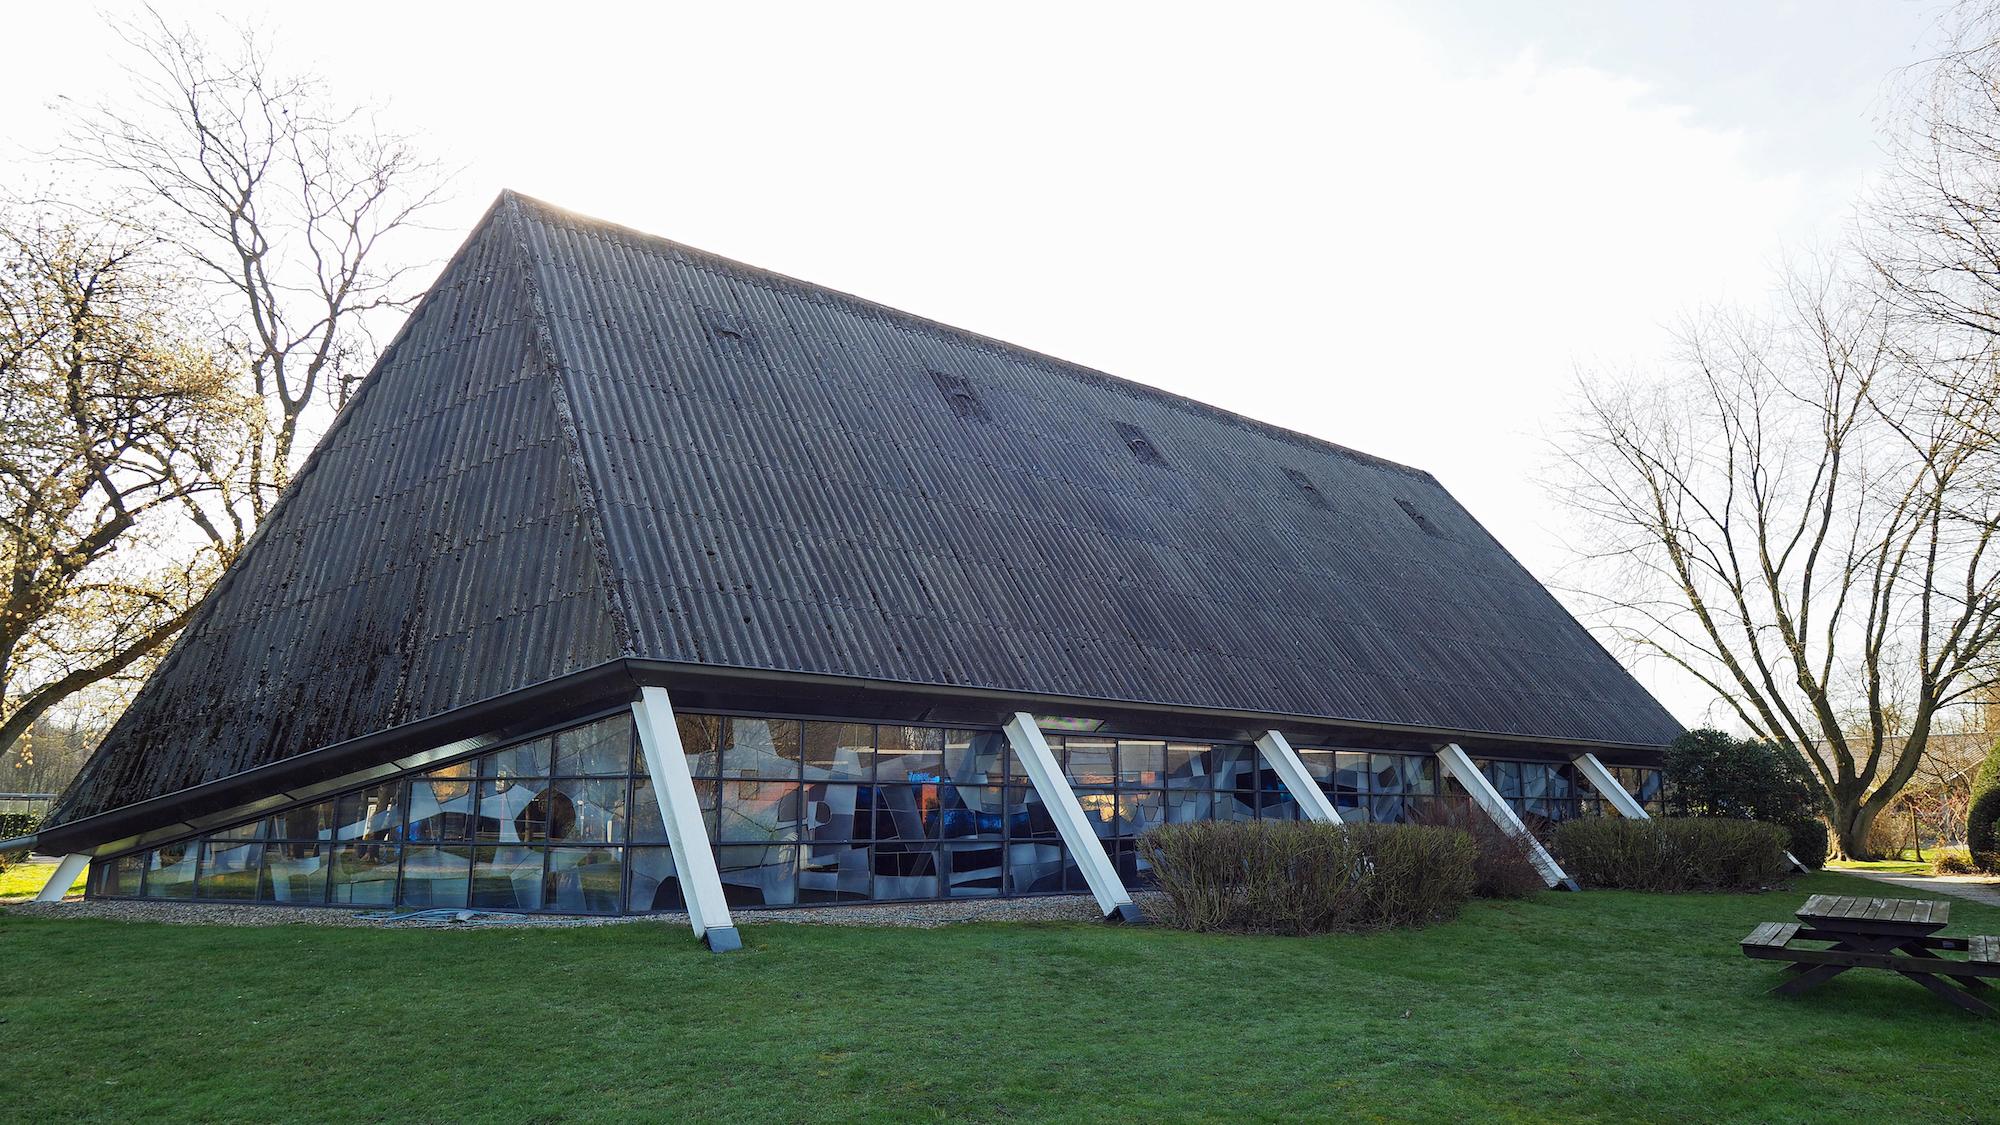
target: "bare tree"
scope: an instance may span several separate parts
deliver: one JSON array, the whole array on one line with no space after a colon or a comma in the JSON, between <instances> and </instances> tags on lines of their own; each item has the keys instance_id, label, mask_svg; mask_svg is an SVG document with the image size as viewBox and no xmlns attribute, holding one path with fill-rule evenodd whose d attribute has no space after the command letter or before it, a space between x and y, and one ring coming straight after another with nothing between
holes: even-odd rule
<instances>
[{"instance_id":1,"label":"bare tree","mask_svg":"<svg viewBox=\"0 0 2000 1125\"><path fill-rule=\"evenodd\" d=\"M1567 498L1591 525L1598 608L1625 641L1700 680L1752 732L1802 750L1814 769L1840 853L1865 857L1871 823L1912 777L1941 713L1994 683L1993 642L2000 633L2000 569L1991 545L2000 520L1989 404L1911 357L1931 354L1884 298L1830 270L1792 278L1774 317L1710 314L1683 333L1683 358L1664 379L1645 385L1586 384L1581 414L1564 448Z\"/></svg>"},{"instance_id":2,"label":"bare tree","mask_svg":"<svg viewBox=\"0 0 2000 1125\"><path fill-rule=\"evenodd\" d=\"M220 50L190 26L174 25L149 9L146 19L120 28L135 57L129 91L117 100L75 109L66 158L134 194L146 224L187 259L213 299L217 332L247 374L250 388L265 407L246 470L247 513L230 509L231 533L239 544L284 486L302 448L302 429L316 408L339 408L375 358L371 317L405 307L414 297L411 262L392 257L398 240L438 201L446 177L406 136L381 129L371 110L336 104L318 76L277 68L267 36L240 27Z\"/></svg>"},{"instance_id":3,"label":"bare tree","mask_svg":"<svg viewBox=\"0 0 2000 1125\"><path fill-rule=\"evenodd\" d=\"M1990 349L2000 330L2000 3L1975 0L1955 6L1945 17L1946 47L1940 54L1906 70L1895 129L1887 137L1891 160L1889 173L1868 203L1860 242L1886 296L1904 313L1951 330L1966 350Z\"/></svg>"},{"instance_id":4,"label":"bare tree","mask_svg":"<svg viewBox=\"0 0 2000 1125\"><path fill-rule=\"evenodd\" d=\"M32 219L0 223L0 747L11 744L59 703L151 659L183 625L213 574L235 548L211 514L227 507L254 413L235 387L235 372L178 318L181 288L147 256L151 245L115 228L98 230Z\"/></svg>"}]
</instances>

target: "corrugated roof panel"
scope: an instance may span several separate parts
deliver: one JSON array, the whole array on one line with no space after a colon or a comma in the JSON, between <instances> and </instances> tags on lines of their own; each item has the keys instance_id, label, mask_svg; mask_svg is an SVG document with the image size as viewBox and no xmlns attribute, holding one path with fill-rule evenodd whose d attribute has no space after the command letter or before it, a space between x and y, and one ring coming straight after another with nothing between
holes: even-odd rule
<instances>
[{"instance_id":1,"label":"corrugated roof panel","mask_svg":"<svg viewBox=\"0 0 2000 1125\"><path fill-rule=\"evenodd\" d=\"M508 195L475 231L261 530L56 809L58 821L222 776L628 654L670 660L1631 745L1663 744L1679 727L1444 489L1425 474L1014 347ZM933 371L974 394L979 411L955 410Z\"/></svg>"}]
</instances>

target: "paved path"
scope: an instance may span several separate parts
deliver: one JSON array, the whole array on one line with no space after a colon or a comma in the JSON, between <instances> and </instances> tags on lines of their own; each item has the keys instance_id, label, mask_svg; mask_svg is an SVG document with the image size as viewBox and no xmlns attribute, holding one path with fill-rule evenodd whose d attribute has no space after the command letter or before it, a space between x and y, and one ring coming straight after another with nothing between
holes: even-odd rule
<instances>
[{"instance_id":1,"label":"paved path","mask_svg":"<svg viewBox=\"0 0 2000 1125\"><path fill-rule=\"evenodd\" d=\"M1847 875L1909 889L1916 889L1963 898L1989 906L2000 907L2000 883L1979 877L1957 876L1906 875L1837 868L1826 868L1830 872Z\"/></svg>"}]
</instances>

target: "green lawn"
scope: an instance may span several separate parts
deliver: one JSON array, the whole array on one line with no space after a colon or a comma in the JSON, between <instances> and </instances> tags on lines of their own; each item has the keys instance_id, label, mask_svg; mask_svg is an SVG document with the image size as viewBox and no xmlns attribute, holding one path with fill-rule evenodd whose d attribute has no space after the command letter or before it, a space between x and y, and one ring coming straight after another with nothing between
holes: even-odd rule
<instances>
[{"instance_id":1,"label":"green lawn","mask_svg":"<svg viewBox=\"0 0 2000 1125\"><path fill-rule=\"evenodd\" d=\"M475 1120L1198 1119L1929 1121L1992 1120L2000 1061L2000 1024L1967 1017L1902 978L1855 972L1796 1001L1764 996L1781 969L1741 957L1735 943L1759 921L1787 918L1807 891L1880 891L1849 877L1821 873L1780 894L1664 897L1601 891L1474 906L1459 922L1425 931L1304 939L1194 936L1148 927L989 924L924 931L747 923L744 953L713 957L684 932L652 924L564 930L384 931L308 927L202 928L0 917L0 952L8 971L0 1013L0 1105L12 1120ZM2000 932L2000 911L1956 901L1952 932Z\"/></svg>"},{"instance_id":2,"label":"green lawn","mask_svg":"<svg viewBox=\"0 0 2000 1125\"><path fill-rule=\"evenodd\" d=\"M34 895L42 890L46 882L56 869L53 865L40 864L34 865L18 864L0 872L0 898L8 898ZM81 893L84 886L85 874L79 874L70 889L74 893Z\"/></svg>"}]
</instances>

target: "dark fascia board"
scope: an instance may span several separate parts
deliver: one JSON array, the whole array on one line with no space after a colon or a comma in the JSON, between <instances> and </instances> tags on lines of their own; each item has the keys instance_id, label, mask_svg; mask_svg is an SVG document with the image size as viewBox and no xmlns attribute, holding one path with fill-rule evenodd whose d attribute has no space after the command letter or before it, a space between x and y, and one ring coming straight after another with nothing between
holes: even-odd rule
<instances>
[{"instance_id":1,"label":"dark fascia board","mask_svg":"<svg viewBox=\"0 0 2000 1125\"><path fill-rule=\"evenodd\" d=\"M209 782L43 830L37 846L42 852L110 852L199 832L518 737L634 699L643 685L666 688L678 707L694 710L770 711L853 719L1000 726L1015 712L1101 719L1100 733L1249 742L1269 729L1280 729L1295 745L1362 745L1381 750L1429 751L1454 741L1473 754L1555 760L1590 750L1611 765L1657 765L1662 748L1563 741L1525 736L1336 721L1325 718L1179 706L632 658L623 658L427 718L346 741Z\"/></svg>"},{"instance_id":2,"label":"dark fascia board","mask_svg":"<svg viewBox=\"0 0 2000 1125\"><path fill-rule=\"evenodd\" d=\"M679 704L694 709L756 710L766 708L798 714L816 703L827 705L826 716L1001 725L1018 710L1040 715L1081 715L1105 720L1105 730L1120 733L1250 740L1273 728L1283 731L1294 744L1335 743L1365 737L1383 749L1433 750L1454 741L1470 752L1550 758L1591 751L1608 764L1656 765L1664 747L1556 739L1536 736L1359 722L1319 717L1068 696L818 674L631 658L627 663L639 684L666 688ZM782 695L768 689L779 682L786 686Z\"/></svg>"},{"instance_id":3,"label":"dark fascia board","mask_svg":"<svg viewBox=\"0 0 2000 1125\"><path fill-rule=\"evenodd\" d=\"M37 848L44 853L119 851L140 839L197 832L311 797L320 789L344 788L519 736L566 717L636 698L638 689L624 660L616 660L397 727L376 732L208 782L42 830Z\"/></svg>"}]
</instances>

